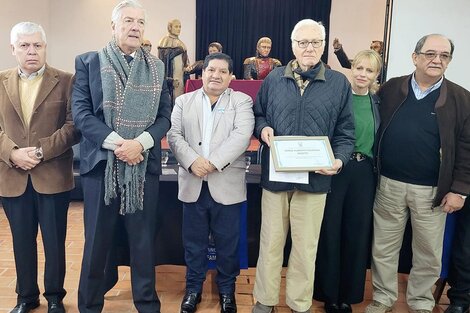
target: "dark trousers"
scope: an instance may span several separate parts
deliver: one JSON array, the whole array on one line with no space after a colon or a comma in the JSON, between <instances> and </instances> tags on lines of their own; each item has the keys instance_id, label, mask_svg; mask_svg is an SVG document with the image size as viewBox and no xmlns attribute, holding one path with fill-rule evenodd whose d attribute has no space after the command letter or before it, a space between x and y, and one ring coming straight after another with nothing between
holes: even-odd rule
<instances>
[{"instance_id":1,"label":"dark trousers","mask_svg":"<svg viewBox=\"0 0 470 313\"><path fill-rule=\"evenodd\" d=\"M467 199L463 208L458 213L455 231L451 253L451 260L449 272L448 282L451 287L447 292L447 295L450 300L451 304L466 305L470 305L470 200Z\"/></svg>"},{"instance_id":2,"label":"dark trousers","mask_svg":"<svg viewBox=\"0 0 470 313\"><path fill-rule=\"evenodd\" d=\"M235 290L235 281L240 272L239 265L239 253L240 217L241 203L230 205L223 205L214 201L210 194L207 183L203 181L202 190L196 203L183 203L183 243L185 251L185 259L187 267L186 280L186 290L193 292L201 292L203 283L206 277L208 266L208 262L207 255L209 243L209 233L211 233L215 243L216 253L217 275L216 281L220 293L233 293Z\"/></svg>"},{"instance_id":3,"label":"dark trousers","mask_svg":"<svg viewBox=\"0 0 470 313\"><path fill-rule=\"evenodd\" d=\"M104 170L106 162L101 162L97 167L81 177L84 193L85 244L78 293L78 305L80 313L101 312L104 305L104 295L108 287L105 280L105 268L107 264L113 264L106 258L113 257L110 253L114 240L113 236L118 219L123 219L124 229L116 230L127 234L130 252L131 280L133 300L139 313L155 313L160 312L160 303L155 288L155 259L154 255L155 243L155 228L158 198L159 176L147 173L144 189L144 209L131 214L119 215L119 209L120 203L119 196L108 205L104 205Z\"/></svg>"},{"instance_id":4,"label":"dark trousers","mask_svg":"<svg viewBox=\"0 0 470 313\"><path fill-rule=\"evenodd\" d=\"M341 173L332 178L331 192L328 193L317 253L314 289L314 299L329 303L343 303L352 304L362 302L364 293L365 277L371 249L372 211L376 185L376 181L371 160L367 159L359 162L353 159L349 161Z\"/></svg>"},{"instance_id":5,"label":"dark trousers","mask_svg":"<svg viewBox=\"0 0 470 313\"><path fill-rule=\"evenodd\" d=\"M56 194L41 194L35 191L29 178L25 192L19 197L2 197L2 203L11 228L12 235L17 278L16 291L18 295L18 302L33 302L39 298L39 290L37 282L37 241L38 225L40 225L45 255L44 284L45 288L44 297L49 301L59 301L63 299L66 293L64 288L65 268L65 243L67 224L67 215L70 198L70 191Z\"/></svg>"}]
</instances>

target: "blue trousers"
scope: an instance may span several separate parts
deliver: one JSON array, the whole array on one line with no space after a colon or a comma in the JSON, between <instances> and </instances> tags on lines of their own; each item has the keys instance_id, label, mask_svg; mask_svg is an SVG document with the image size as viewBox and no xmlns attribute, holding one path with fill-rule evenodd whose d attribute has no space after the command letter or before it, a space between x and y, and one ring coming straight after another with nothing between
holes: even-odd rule
<instances>
[{"instance_id":1,"label":"blue trousers","mask_svg":"<svg viewBox=\"0 0 470 313\"><path fill-rule=\"evenodd\" d=\"M470 217L470 201L467 199L462 209L458 212L455 231L453 244L451 252L451 260L449 272L448 282L451 287L446 294L452 304L468 306L470 303L470 231L469 227Z\"/></svg>"},{"instance_id":2,"label":"blue trousers","mask_svg":"<svg viewBox=\"0 0 470 313\"><path fill-rule=\"evenodd\" d=\"M220 293L233 293L235 290L235 281L240 272L239 265L239 255L240 217L241 203L229 205L225 205L218 203L211 197L207 183L203 182L201 193L197 201L193 203L183 203L183 223L182 225L183 243L185 251L185 259L187 267L186 280L186 290L189 292L201 292L203 283L205 280L208 267L208 261L207 257L209 242L209 233L211 233L215 243L216 252L217 274L216 282Z\"/></svg>"}]
</instances>

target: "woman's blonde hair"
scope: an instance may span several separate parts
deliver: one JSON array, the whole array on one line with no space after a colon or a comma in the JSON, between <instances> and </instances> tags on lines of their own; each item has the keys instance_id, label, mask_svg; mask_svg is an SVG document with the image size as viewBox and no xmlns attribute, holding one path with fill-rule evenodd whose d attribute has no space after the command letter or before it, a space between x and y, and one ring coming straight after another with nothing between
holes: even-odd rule
<instances>
[{"instance_id":1,"label":"woman's blonde hair","mask_svg":"<svg viewBox=\"0 0 470 313\"><path fill-rule=\"evenodd\" d=\"M351 69L356 67L360 62L364 60L368 60L373 68L377 73L379 75L381 71L382 65L382 61L381 57L378 53L373 50L363 50L356 54L356 55L351 64ZM374 93L379 89L379 86L376 80L370 85L369 90L369 92Z\"/></svg>"}]
</instances>

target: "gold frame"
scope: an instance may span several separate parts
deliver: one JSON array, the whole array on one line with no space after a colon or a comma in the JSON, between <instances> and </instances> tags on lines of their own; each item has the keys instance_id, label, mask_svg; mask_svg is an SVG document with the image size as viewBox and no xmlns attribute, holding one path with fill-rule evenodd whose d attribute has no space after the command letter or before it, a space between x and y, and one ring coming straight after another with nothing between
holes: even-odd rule
<instances>
[{"instance_id":1,"label":"gold frame","mask_svg":"<svg viewBox=\"0 0 470 313\"><path fill-rule=\"evenodd\" d=\"M270 149L272 152L274 163L275 170L281 172L289 172L310 171L314 171L322 169L329 169L333 166L335 158L330 144L329 138L326 136L274 136L271 140L270 145ZM324 145L330 163L329 166L299 166L293 167L285 166L281 166L281 162L279 160L279 154L277 150L276 143L281 141L321 141Z\"/></svg>"}]
</instances>

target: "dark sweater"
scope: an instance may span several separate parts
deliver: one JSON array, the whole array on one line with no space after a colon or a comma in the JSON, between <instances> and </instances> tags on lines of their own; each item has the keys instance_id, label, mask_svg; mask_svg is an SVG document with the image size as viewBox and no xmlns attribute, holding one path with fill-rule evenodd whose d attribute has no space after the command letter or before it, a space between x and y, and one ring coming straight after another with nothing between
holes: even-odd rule
<instances>
[{"instance_id":1,"label":"dark sweater","mask_svg":"<svg viewBox=\"0 0 470 313\"><path fill-rule=\"evenodd\" d=\"M437 193L433 203L434 206L439 205L446 194L450 191L466 195L470 194L470 92L445 78L440 89L440 94L434 106L439 130L441 151L441 160L439 170L439 176L437 186ZM378 94L381 100L380 110L381 122L381 126L379 132L379 150L380 152L383 144L383 135L393 120L397 111L404 102L411 91L409 86L411 75L390 79L387 83L383 85ZM381 156L379 152L378 159L380 163Z\"/></svg>"},{"instance_id":2,"label":"dark sweater","mask_svg":"<svg viewBox=\"0 0 470 313\"><path fill-rule=\"evenodd\" d=\"M411 88L407 98L400 108L399 108L389 126L383 135L381 149L381 173L385 176L402 182L420 185L431 186L437 186L439 172L440 158L439 152L440 146L440 139L436 113L434 110L434 105L440 93L440 89L436 89L421 100L417 100L414 93Z\"/></svg>"}]
</instances>

